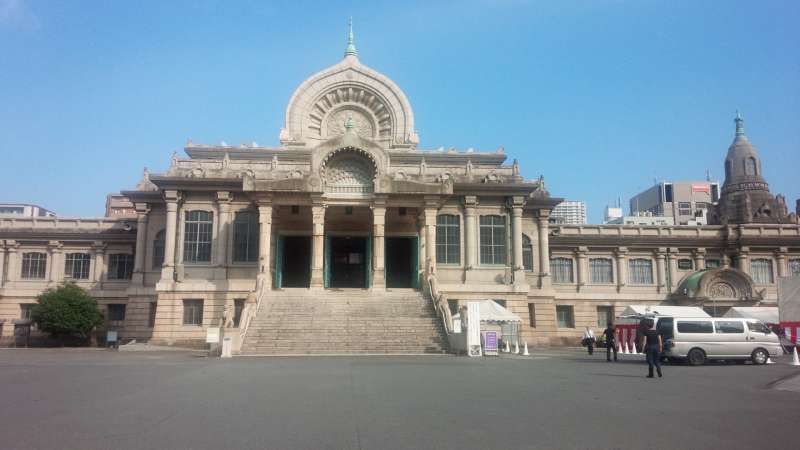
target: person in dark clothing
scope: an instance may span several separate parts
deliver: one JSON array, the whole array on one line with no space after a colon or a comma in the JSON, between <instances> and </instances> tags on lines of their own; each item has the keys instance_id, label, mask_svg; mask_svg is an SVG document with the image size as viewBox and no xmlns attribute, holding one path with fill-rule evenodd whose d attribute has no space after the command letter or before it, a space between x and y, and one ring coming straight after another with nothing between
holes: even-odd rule
<instances>
[{"instance_id":1,"label":"person in dark clothing","mask_svg":"<svg viewBox=\"0 0 800 450\"><path fill-rule=\"evenodd\" d=\"M655 322L651 320L648 324L649 326L644 332L641 341L641 345L645 352L647 362L649 367L648 378L653 378L653 369L655 365L659 378L662 374L660 362L660 355L663 350L663 341L661 336L656 329Z\"/></svg>"},{"instance_id":2,"label":"person in dark clothing","mask_svg":"<svg viewBox=\"0 0 800 450\"><path fill-rule=\"evenodd\" d=\"M604 331L603 334L605 338L606 351L607 361L611 362L611 353L613 350L614 361L617 361L617 351L615 335L615 329L613 323L608 323L607 327Z\"/></svg>"}]
</instances>

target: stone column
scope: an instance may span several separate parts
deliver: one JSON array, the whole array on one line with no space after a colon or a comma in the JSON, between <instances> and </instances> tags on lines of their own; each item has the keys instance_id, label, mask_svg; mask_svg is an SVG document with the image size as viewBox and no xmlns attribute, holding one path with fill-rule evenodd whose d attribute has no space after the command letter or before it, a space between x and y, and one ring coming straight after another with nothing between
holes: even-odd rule
<instances>
[{"instance_id":1,"label":"stone column","mask_svg":"<svg viewBox=\"0 0 800 450\"><path fill-rule=\"evenodd\" d=\"M695 270L701 270L705 269L705 256L706 252L705 248L698 248L694 250L693 255L694 260Z\"/></svg>"},{"instance_id":2,"label":"stone column","mask_svg":"<svg viewBox=\"0 0 800 450\"><path fill-rule=\"evenodd\" d=\"M325 260L324 247L325 222L326 208L323 204L312 205L312 266L310 287L315 288L324 288L324 264Z\"/></svg>"},{"instance_id":3,"label":"stone column","mask_svg":"<svg viewBox=\"0 0 800 450\"><path fill-rule=\"evenodd\" d=\"M677 258L678 248L670 248L668 255L668 269L669 273L668 284L668 292L673 292L677 287L678 278L677 265Z\"/></svg>"},{"instance_id":4,"label":"stone column","mask_svg":"<svg viewBox=\"0 0 800 450\"><path fill-rule=\"evenodd\" d=\"M137 215L137 228L134 267L131 285L143 285L144 281L145 264L145 260L147 244L147 229L149 209L147 203L136 203L135 207Z\"/></svg>"},{"instance_id":5,"label":"stone column","mask_svg":"<svg viewBox=\"0 0 800 450\"><path fill-rule=\"evenodd\" d=\"M616 262L617 290L620 292L627 283L627 255L628 249L625 247L619 247L615 250Z\"/></svg>"},{"instance_id":6,"label":"stone column","mask_svg":"<svg viewBox=\"0 0 800 450\"><path fill-rule=\"evenodd\" d=\"M64 263L62 258L63 254L62 247L63 249L63 244L58 241L50 241L47 246L48 258L48 265L47 269L48 275L48 282L52 285L63 281L64 277Z\"/></svg>"},{"instance_id":7,"label":"stone column","mask_svg":"<svg viewBox=\"0 0 800 450\"><path fill-rule=\"evenodd\" d=\"M0 240L0 289L4 284L6 279L5 275L5 271L6 265L5 266L6 249L4 244L2 240Z\"/></svg>"},{"instance_id":8,"label":"stone column","mask_svg":"<svg viewBox=\"0 0 800 450\"><path fill-rule=\"evenodd\" d=\"M549 232L549 218L550 210L540 210L538 212L538 228L539 246L540 250L539 254L540 258L539 264L540 272L540 287L543 288L549 287L551 283L550 274Z\"/></svg>"},{"instance_id":9,"label":"stone column","mask_svg":"<svg viewBox=\"0 0 800 450\"><path fill-rule=\"evenodd\" d=\"M775 252L777 267L777 277L783 277L787 276L788 272L788 263L787 259L788 247L781 247Z\"/></svg>"},{"instance_id":10,"label":"stone column","mask_svg":"<svg viewBox=\"0 0 800 450\"><path fill-rule=\"evenodd\" d=\"M465 223L465 241L466 267L467 270L471 270L477 268L477 225L476 208L478 201L476 196L465 196L464 199Z\"/></svg>"},{"instance_id":11,"label":"stone column","mask_svg":"<svg viewBox=\"0 0 800 450\"><path fill-rule=\"evenodd\" d=\"M227 253L229 239L231 218L230 208L230 204L232 197L229 192L219 191L216 196L218 214L217 227L217 236L215 262L215 279L227 279L228 251Z\"/></svg>"},{"instance_id":12,"label":"stone column","mask_svg":"<svg viewBox=\"0 0 800 450\"><path fill-rule=\"evenodd\" d=\"M750 275L748 260L749 251L749 247L741 247L739 251L738 258L738 269Z\"/></svg>"},{"instance_id":13,"label":"stone column","mask_svg":"<svg viewBox=\"0 0 800 450\"><path fill-rule=\"evenodd\" d=\"M524 201L523 197L513 197L511 202L512 216L512 224L513 262L512 267L514 274L514 284L525 284L526 280L524 269L523 255L522 228L522 218Z\"/></svg>"},{"instance_id":14,"label":"stone column","mask_svg":"<svg viewBox=\"0 0 800 450\"><path fill-rule=\"evenodd\" d=\"M271 289L273 281L271 269L271 244L273 208L271 202L261 200L258 205L259 217L259 271L258 276L261 280L265 289Z\"/></svg>"},{"instance_id":15,"label":"stone column","mask_svg":"<svg viewBox=\"0 0 800 450\"><path fill-rule=\"evenodd\" d=\"M424 213L425 231L425 242L426 250L425 254L426 266L426 273L434 273L436 265L436 231L437 209L435 206L426 205Z\"/></svg>"},{"instance_id":16,"label":"stone column","mask_svg":"<svg viewBox=\"0 0 800 450\"><path fill-rule=\"evenodd\" d=\"M666 248L660 248L655 251L656 263L657 275L656 273L657 281L657 288L659 292L663 291L666 285Z\"/></svg>"},{"instance_id":17,"label":"stone column","mask_svg":"<svg viewBox=\"0 0 800 450\"><path fill-rule=\"evenodd\" d=\"M579 290L587 284L588 272L588 268L587 257L588 247L582 246L577 248L575 252L577 268L577 285Z\"/></svg>"},{"instance_id":18,"label":"stone column","mask_svg":"<svg viewBox=\"0 0 800 450\"><path fill-rule=\"evenodd\" d=\"M180 200L180 192L173 190L169 190L164 192L166 204L166 224L165 235L164 260L162 267L161 282L173 282L175 279L176 254L175 250L176 246L177 231L177 219L178 203Z\"/></svg>"},{"instance_id":19,"label":"stone column","mask_svg":"<svg viewBox=\"0 0 800 450\"><path fill-rule=\"evenodd\" d=\"M727 253L723 252L722 254L722 258L721 265L722 263L722 268L728 269L731 265L731 261L730 257Z\"/></svg>"},{"instance_id":20,"label":"stone column","mask_svg":"<svg viewBox=\"0 0 800 450\"><path fill-rule=\"evenodd\" d=\"M95 241L92 246L94 256L93 265L93 280L97 289L102 289L104 279L105 267L105 252L106 246L103 242Z\"/></svg>"},{"instance_id":21,"label":"stone column","mask_svg":"<svg viewBox=\"0 0 800 450\"><path fill-rule=\"evenodd\" d=\"M379 206L376 203L373 207L373 234L374 238L373 259L373 288L385 288L384 246L385 242L384 236L386 209L385 205Z\"/></svg>"},{"instance_id":22,"label":"stone column","mask_svg":"<svg viewBox=\"0 0 800 450\"><path fill-rule=\"evenodd\" d=\"M15 281L19 279L20 275L19 255L18 251L19 245L15 240L7 240L6 242L8 258L6 273L7 273L6 282Z\"/></svg>"}]
</instances>

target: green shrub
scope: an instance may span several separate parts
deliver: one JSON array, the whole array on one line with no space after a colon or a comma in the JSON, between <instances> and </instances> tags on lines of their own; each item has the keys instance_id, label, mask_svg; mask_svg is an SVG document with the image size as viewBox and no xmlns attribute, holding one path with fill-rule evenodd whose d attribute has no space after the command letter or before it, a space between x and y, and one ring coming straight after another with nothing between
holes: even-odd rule
<instances>
[{"instance_id":1,"label":"green shrub","mask_svg":"<svg viewBox=\"0 0 800 450\"><path fill-rule=\"evenodd\" d=\"M90 296L87 291L73 283L67 283L55 289L49 289L38 296L38 303L32 308L31 315L32 320L40 330L49 334L54 338L64 340L69 338L84 340L88 339L93 329L103 324L104 319L95 299Z\"/></svg>"}]
</instances>

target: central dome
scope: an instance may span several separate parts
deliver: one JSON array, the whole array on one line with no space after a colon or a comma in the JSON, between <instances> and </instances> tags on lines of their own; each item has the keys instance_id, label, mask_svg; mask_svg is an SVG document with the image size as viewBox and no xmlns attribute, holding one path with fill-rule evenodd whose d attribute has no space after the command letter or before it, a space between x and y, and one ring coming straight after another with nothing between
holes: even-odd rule
<instances>
[{"instance_id":1,"label":"central dome","mask_svg":"<svg viewBox=\"0 0 800 450\"><path fill-rule=\"evenodd\" d=\"M353 41L351 29L344 58L338 63L309 77L294 91L286 110L285 125L280 134L280 143L290 146L315 146L324 141L344 134L344 124L347 118L352 118L355 131L360 137L378 142L385 148L414 148L419 140L414 127L414 118L411 106L402 90L386 76L360 63Z\"/></svg>"}]
</instances>

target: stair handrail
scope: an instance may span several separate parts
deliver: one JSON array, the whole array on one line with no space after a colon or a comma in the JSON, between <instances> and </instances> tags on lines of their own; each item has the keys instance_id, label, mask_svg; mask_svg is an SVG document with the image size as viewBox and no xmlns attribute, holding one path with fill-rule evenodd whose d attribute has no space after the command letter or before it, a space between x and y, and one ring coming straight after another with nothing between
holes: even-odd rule
<instances>
[{"instance_id":1,"label":"stair handrail","mask_svg":"<svg viewBox=\"0 0 800 450\"><path fill-rule=\"evenodd\" d=\"M440 292L438 288L438 281L434 273L430 272L427 277L427 282L431 299L435 310L437 314L441 319L444 327L445 332L449 335L453 333L453 320L445 295Z\"/></svg>"},{"instance_id":2,"label":"stair handrail","mask_svg":"<svg viewBox=\"0 0 800 450\"><path fill-rule=\"evenodd\" d=\"M260 309L263 298L266 296L265 282L265 278L261 276L258 276L254 290L250 293L243 309L239 327L240 331L240 342L243 342L252 320Z\"/></svg>"}]
</instances>

